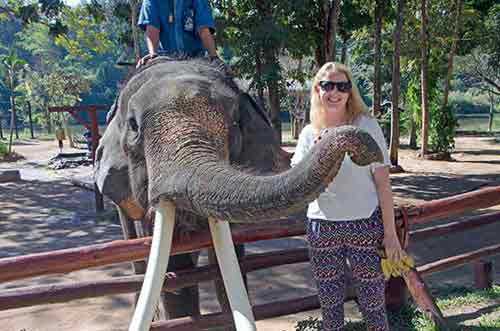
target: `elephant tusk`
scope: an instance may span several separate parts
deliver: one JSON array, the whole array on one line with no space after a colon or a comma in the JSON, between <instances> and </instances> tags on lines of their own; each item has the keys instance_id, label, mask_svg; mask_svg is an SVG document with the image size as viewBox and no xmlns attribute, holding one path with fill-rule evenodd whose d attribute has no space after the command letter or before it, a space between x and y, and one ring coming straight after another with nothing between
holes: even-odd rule
<instances>
[{"instance_id":1,"label":"elephant tusk","mask_svg":"<svg viewBox=\"0 0 500 331\"><path fill-rule=\"evenodd\" d=\"M237 331L256 331L255 321L247 293L244 284L241 272L236 255L230 230L229 223L225 221L219 221L209 217L209 224L214 247L228 298L231 308L235 325Z\"/></svg>"},{"instance_id":2,"label":"elephant tusk","mask_svg":"<svg viewBox=\"0 0 500 331\"><path fill-rule=\"evenodd\" d=\"M175 219L175 207L171 202L160 200L158 208L155 217L154 230L147 268L143 284L133 317L129 327L129 331L145 331L149 330L153 317L154 310L158 302L163 284L168 264L171 249Z\"/></svg>"}]
</instances>

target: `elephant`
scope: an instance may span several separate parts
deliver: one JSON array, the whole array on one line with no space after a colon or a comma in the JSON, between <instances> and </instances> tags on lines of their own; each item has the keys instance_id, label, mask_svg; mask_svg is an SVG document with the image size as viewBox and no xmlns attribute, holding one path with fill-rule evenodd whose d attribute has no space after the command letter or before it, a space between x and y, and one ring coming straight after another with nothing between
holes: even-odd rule
<instances>
[{"instance_id":1,"label":"elephant","mask_svg":"<svg viewBox=\"0 0 500 331\"><path fill-rule=\"evenodd\" d=\"M278 140L266 115L249 95L243 92L220 67L206 59L174 60L160 56L139 70L126 84L121 92L107 128L97 149L95 180L101 192L123 208L132 219L143 217L150 208L156 213L152 247L143 287L129 330L147 330L151 319L151 306L158 297L168 259L174 224L179 228L198 229L208 222L237 330L255 330L253 315L241 278L232 243L228 223L246 223L277 219L302 210L322 192L335 177L347 152L355 164L362 166L383 160L381 151L369 134L353 126L346 126L328 130L303 161L289 170L289 155L280 148ZM178 218L179 213L192 216Z\"/></svg>"}]
</instances>

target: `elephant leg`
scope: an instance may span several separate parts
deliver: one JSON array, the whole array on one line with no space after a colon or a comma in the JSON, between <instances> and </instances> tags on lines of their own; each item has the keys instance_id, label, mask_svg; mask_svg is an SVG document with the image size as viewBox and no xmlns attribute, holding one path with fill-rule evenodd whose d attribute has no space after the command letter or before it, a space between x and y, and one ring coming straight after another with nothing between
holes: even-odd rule
<instances>
[{"instance_id":1,"label":"elephant leg","mask_svg":"<svg viewBox=\"0 0 500 331\"><path fill-rule=\"evenodd\" d=\"M173 292L162 292L162 303L167 316L166 317L167 319L171 319L188 316L195 316L200 315L199 300L199 292L198 285L194 285L177 290ZM196 267L199 254L198 252L194 253L190 253L175 255L171 257L168 265L167 272L173 272L184 269Z\"/></svg>"},{"instance_id":2,"label":"elephant leg","mask_svg":"<svg viewBox=\"0 0 500 331\"><path fill-rule=\"evenodd\" d=\"M236 255L228 222L209 219L209 224L213 241L214 248L216 252L217 258L231 308L235 326L238 331L256 331L255 321L252 310L243 280Z\"/></svg>"},{"instance_id":3,"label":"elephant leg","mask_svg":"<svg viewBox=\"0 0 500 331\"><path fill-rule=\"evenodd\" d=\"M143 284L133 317L129 327L129 331L145 331L149 330L155 308L160 297L160 293L165 277L165 271L167 267L172 243L175 219L175 206L170 202L160 200L155 217L155 223L153 236L147 268Z\"/></svg>"}]
</instances>

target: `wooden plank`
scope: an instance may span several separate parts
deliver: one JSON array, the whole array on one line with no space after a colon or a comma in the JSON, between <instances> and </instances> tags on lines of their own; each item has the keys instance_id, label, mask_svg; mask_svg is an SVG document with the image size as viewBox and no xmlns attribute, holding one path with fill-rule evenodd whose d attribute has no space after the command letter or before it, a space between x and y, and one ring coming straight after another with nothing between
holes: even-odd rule
<instances>
[{"instance_id":1,"label":"wooden plank","mask_svg":"<svg viewBox=\"0 0 500 331\"><path fill-rule=\"evenodd\" d=\"M418 267L417 269L420 275L426 276L439 271L450 268L457 267L483 257L495 255L500 254L500 244L496 244L482 248L477 250L462 254L446 258L423 265Z\"/></svg>"},{"instance_id":2,"label":"wooden plank","mask_svg":"<svg viewBox=\"0 0 500 331\"><path fill-rule=\"evenodd\" d=\"M49 107L49 112L59 112L78 111L76 112L83 111L87 111L95 109L96 110L100 111L104 111L109 109L109 106L105 105L80 105L78 106L67 106L53 107Z\"/></svg>"},{"instance_id":3,"label":"wooden plank","mask_svg":"<svg viewBox=\"0 0 500 331\"><path fill-rule=\"evenodd\" d=\"M500 186L493 187L489 187L474 191L445 198L422 203L414 206L410 206L406 207L408 212L409 221L410 225L424 223L429 221L447 217L479 209L495 206L500 204ZM400 207L395 209L395 214L398 219L402 218L402 207Z\"/></svg>"},{"instance_id":4,"label":"wooden plank","mask_svg":"<svg viewBox=\"0 0 500 331\"><path fill-rule=\"evenodd\" d=\"M225 328L233 326L231 314L214 313L193 317L185 317L166 321L156 322L151 325L151 331L199 331L206 330L213 327ZM277 301L269 303L253 306L254 315L256 320L262 320L280 316L288 315L320 308L319 300L316 295L300 298L288 300ZM349 300L353 298L346 298Z\"/></svg>"},{"instance_id":5,"label":"wooden plank","mask_svg":"<svg viewBox=\"0 0 500 331\"><path fill-rule=\"evenodd\" d=\"M432 237L445 235L447 234L459 232L478 227L484 225L495 223L500 221L500 212L496 212L472 217L459 221L452 222L441 225L434 226L421 229L417 230L410 231L410 236L411 240L416 241L426 239Z\"/></svg>"},{"instance_id":6,"label":"wooden plank","mask_svg":"<svg viewBox=\"0 0 500 331\"><path fill-rule=\"evenodd\" d=\"M46 304L61 303L81 299L136 292L140 290L143 280L142 274L137 276L117 277L110 279L94 281L25 287L0 292L0 311L10 309ZM243 273L282 265L305 262L309 261L308 251L305 247L301 249L281 250L249 255L242 258L240 262L241 268ZM163 291L174 291L180 288L191 286L203 281L209 281L222 278L216 265L208 265L175 272L175 276L165 279Z\"/></svg>"},{"instance_id":7,"label":"wooden plank","mask_svg":"<svg viewBox=\"0 0 500 331\"><path fill-rule=\"evenodd\" d=\"M44 275L66 273L77 270L123 262L138 261L145 259L149 252L152 237L146 237L130 240L119 240L107 243L47 252L0 259L0 283L15 280ZM232 231L235 244L239 244L254 241L276 239L305 234L305 223L301 220L280 220L238 227ZM196 251L212 246L211 235L207 232L194 234L189 237L183 237L180 241L177 237L173 243L172 254L177 254Z\"/></svg>"}]
</instances>

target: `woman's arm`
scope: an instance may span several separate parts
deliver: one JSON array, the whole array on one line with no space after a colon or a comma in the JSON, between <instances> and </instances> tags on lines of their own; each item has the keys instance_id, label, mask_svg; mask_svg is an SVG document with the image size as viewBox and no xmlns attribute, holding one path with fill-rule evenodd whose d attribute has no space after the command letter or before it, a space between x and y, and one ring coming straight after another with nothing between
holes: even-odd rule
<instances>
[{"instance_id":1,"label":"woman's arm","mask_svg":"<svg viewBox=\"0 0 500 331\"><path fill-rule=\"evenodd\" d=\"M384 230L384 246L388 258L396 261L403 257L402 250L397 234L395 222L393 196L391 188L388 167L386 166L378 166L373 171L373 175L382 214Z\"/></svg>"}]
</instances>

